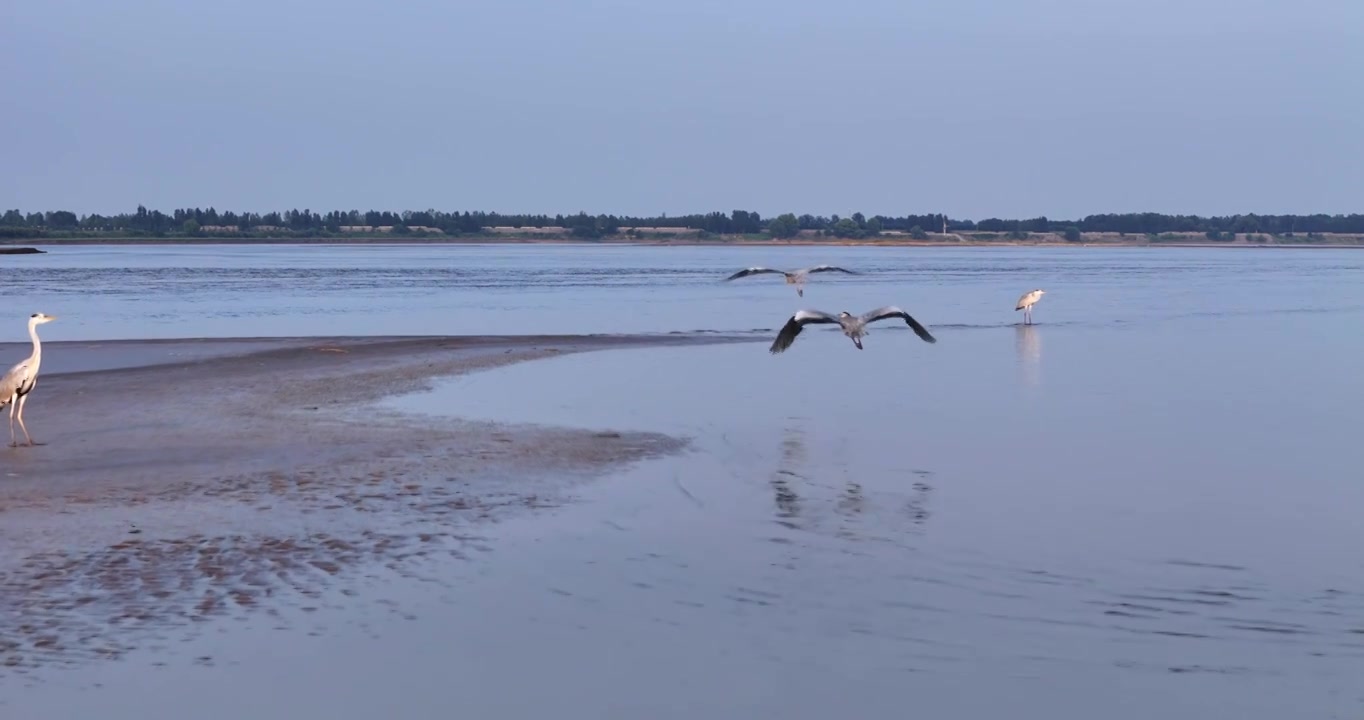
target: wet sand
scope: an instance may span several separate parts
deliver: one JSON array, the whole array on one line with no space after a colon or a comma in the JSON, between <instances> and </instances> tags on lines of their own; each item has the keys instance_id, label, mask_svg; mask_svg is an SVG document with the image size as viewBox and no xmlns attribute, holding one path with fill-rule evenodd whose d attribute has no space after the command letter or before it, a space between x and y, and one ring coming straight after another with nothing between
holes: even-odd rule
<instances>
[{"instance_id":1,"label":"wet sand","mask_svg":"<svg viewBox=\"0 0 1364 720\"><path fill-rule=\"evenodd\" d=\"M560 504L576 484L633 461L678 451L687 440L656 433L567 429L418 417L372 406L387 395L423 389L435 378L556 355L619 347L726 342L749 338L710 336L528 336L512 337L313 338L44 343L44 371L24 413L37 447L0 448L0 678L41 666L115 657L178 628L223 615L274 611L281 601L304 609L325 590L346 592L344 578L368 561L402 573L405 560L434 553L461 554L478 549L477 525L523 509ZM1 348L6 357L22 357L28 346L10 343Z\"/></svg>"}]
</instances>

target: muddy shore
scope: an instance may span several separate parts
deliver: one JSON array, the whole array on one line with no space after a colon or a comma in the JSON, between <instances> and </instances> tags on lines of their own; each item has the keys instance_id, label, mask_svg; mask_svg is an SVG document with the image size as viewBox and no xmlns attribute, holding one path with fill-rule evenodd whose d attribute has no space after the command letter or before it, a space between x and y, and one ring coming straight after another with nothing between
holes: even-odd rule
<instances>
[{"instance_id":1,"label":"muddy shore","mask_svg":"<svg viewBox=\"0 0 1364 720\"><path fill-rule=\"evenodd\" d=\"M376 563L402 573L408 561L435 553L459 555L478 550L477 527L511 513L564 502L576 484L639 459L679 451L687 440L625 429L606 433L537 426L507 426L379 412L369 404L387 395L420 390L437 378L565 353L647 345L727 342L751 338L708 336L309 338L44 343L44 371L24 413L37 447L0 447L0 679L45 665L118 657L151 638L216 617L268 612L280 603L305 608L325 591L346 592L346 579ZM9 343L0 348L7 357L22 357L28 346Z\"/></svg>"},{"instance_id":2,"label":"muddy shore","mask_svg":"<svg viewBox=\"0 0 1364 720\"><path fill-rule=\"evenodd\" d=\"M917 240L894 237L852 239L836 238L756 239L728 237L722 239L609 237L590 241L591 245L662 247L838 247L861 246L895 248L1029 247L1034 248L1197 248L1364 249L1364 241L1355 238L1326 242L1245 241L1159 240L1120 238L1086 239L1080 242L1068 242L1056 235L1048 239L1024 240L981 240L956 235L942 239ZM579 238L556 238L501 236L411 237L397 241L391 237L341 237L323 238L81 238L26 238L18 241L54 247L91 245L127 246L350 245L583 245L589 242Z\"/></svg>"}]
</instances>

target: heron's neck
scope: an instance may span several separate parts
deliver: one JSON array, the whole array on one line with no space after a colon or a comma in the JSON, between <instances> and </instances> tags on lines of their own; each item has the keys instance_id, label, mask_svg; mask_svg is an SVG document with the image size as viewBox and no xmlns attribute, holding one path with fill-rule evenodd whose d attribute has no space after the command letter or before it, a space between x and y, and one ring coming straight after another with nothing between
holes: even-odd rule
<instances>
[{"instance_id":1,"label":"heron's neck","mask_svg":"<svg viewBox=\"0 0 1364 720\"><path fill-rule=\"evenodd\" d=\"M33 345L32 359L36 362L41 358L41 342L36 330L37 324L31 322L29 325L29 332Z\"/></svg>"}]
</instances>

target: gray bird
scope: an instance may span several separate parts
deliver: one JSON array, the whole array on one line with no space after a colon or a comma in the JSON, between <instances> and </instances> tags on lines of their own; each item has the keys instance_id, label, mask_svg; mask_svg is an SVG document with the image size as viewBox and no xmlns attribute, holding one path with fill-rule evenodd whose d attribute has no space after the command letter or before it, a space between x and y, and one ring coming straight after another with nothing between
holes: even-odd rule
<instances>
[{"instance_id":1,"label":"gray bird","mask_svg":"<svg viewBox=\"0 0 1364 720\"><path fill-rule=\"evenodd\" d=\"M0 380L0 410L7 404L10 408L11 447L17 447L14 428L16 414L29 446L34 445L22 417L27 397L35 387L41 362L41 343L36 330L37 325L53 321L57 317L36 312L29 318L28 327L33 347L31 355L27 359L16 364Z\"/></svg>"},{"instance_id":2,"label":"gray bird","mask_svg":"<svg viewBox=\"0 0 1364 720\"><path fill-rule=\"evenodd\" d=\"M1024 310L1024 324L1032 324L1032 307L1039 301L1046 291L1041 289L1034 289L1021 296L1017 302L1015 310Z\"/></svg>"},{"instance_id":3,"label":"gray bird","mask_svg":"<svg viewBox=\"0 0 1364 720\"><path fill-rule=\"evenodd\" d=\"M780 331L769 351L774 354L783 352L791 346L797 336L807 324L838 324L844 334L850 338L859 350L863 349L861 338L868 334L866 327L869 323L890 318L902 318L918 337L929 343L936 343L936 339L929 331L906 312L895 306L887 306L865 313L860 316L854 316L845 311L834 315L815 310L801 310L792 315Z\"/></svg>"},{"instance_id":4,"label":"gray bird","mask_svg":"<svg viewBox=\"0 0 1364 720\"><path fill-rule=\"evenodd\" d=\"M795 284L798 295L803 297L803 286L811 273L826 272L840 272L854 275L861 274L840 267L825 265L821 265L814 267L790 271L784 271L762 267L751 267L735 273L724 280L730 281L751 275L771 273L782 274L785 278L786 284Z\"/></svg>"}]
</instances>

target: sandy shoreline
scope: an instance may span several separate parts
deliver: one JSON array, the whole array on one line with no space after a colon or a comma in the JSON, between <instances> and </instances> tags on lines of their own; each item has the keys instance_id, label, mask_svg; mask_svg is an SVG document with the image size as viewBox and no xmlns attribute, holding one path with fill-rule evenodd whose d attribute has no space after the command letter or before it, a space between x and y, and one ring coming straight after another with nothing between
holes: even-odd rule
<instances>
[{"instance_id":1,"label":"sandy shoreline","mask_svg":"<svg viewBox=\"0 0 1364 720\"><path fill-rule=\"evenodd\" d=\"M513 427L374 412L367 404L389 395L419 390L436 378L560 354L622 347L741 341L743 336L648 336L340 338L228 339L44 343L44 371L24 417L38 446L0 449L0 667L19 672L44 665L118 656L139 644L140 637L221 615L249 613L281 602L303 604L373 561L402 572L404 558L468 551L477 524L520 509L561 503L575 484L630 462L679 450L686 440L652 433L587 431L540 427Z\"/></svg>"},{"instance_id":2,"label":"sandy shoreline","mask_svg":"<svg viewBox=\"0 0 1364 720\"><path fill-rule=\"evenodd\" d=\"M829 247L849 246L934 248L991 247L1068 248L1111 248L1356 249L1364 248L1364 242L1343 241L1334 243L1193 241L1101 240L1074 242L1060 240L919 240L894 238L866 239L725 239L721 240L624 238L616 239L571 239L474 236L470 237L412 238L405 239L336 237L311 239L301 238L217 238L198 240L184 238L166 239L144 238L32 238L15 241L31 246L54 248L79 245L142 246L359 245L421 245L444 246L481 245L590 245L664 247Z\"/></svg>"}]
</instances>

